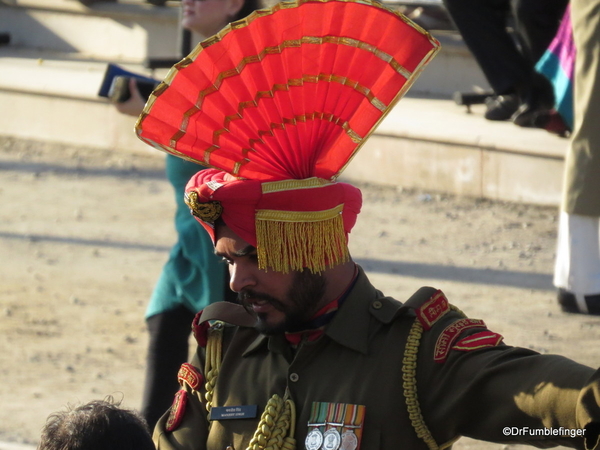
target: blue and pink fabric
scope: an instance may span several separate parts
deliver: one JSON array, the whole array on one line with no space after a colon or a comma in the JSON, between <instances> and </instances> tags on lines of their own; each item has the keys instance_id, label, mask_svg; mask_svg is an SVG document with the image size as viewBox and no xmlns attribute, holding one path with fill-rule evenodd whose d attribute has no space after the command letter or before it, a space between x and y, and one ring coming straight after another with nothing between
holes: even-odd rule
<instances>
[{"instance_id":1,"label":"blue and pink fabric","mask_svg":"<svg viewBox=\"0 0 600 450\"><path fill-rule=\"evenodd\" d=\"M545 53L536 65L536 69L550 80L553 84L555 96L555 108L569 127L573 129L574 116L573 107L573 79L576 51L573 39L570 15L570 6L567 6L562 22L556 35Z\"/></svg>"}]
</instances>

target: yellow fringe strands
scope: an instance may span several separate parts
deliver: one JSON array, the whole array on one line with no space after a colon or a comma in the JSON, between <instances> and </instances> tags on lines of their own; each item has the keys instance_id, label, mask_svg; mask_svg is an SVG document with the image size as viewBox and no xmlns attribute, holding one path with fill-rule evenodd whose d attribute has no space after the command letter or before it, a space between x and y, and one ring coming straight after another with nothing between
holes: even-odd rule
<instances>
[{"instance_id":1,"label":"yellow fringe strands","mask_svg":"<svg viewBox=\"0 0 600 450\"><path fill-rule=\"evenodd\" d=\"M314 273L323 272L327 267L342 263L350 259L346 241L342 216L343 204L329 210L316 212L267 210L256 210L256 227L257 247L259 268L266 270L270 269L280 272L301 271L306 267Z\"/></svg>"}]
</instances>

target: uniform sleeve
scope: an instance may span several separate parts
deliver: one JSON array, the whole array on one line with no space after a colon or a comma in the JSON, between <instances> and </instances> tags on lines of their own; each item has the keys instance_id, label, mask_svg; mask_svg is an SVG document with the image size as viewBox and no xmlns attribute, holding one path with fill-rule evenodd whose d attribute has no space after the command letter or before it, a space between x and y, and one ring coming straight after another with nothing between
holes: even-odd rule
<instances>
[{"instance_id":1,"label":"uniform sleeve","mask_svg":"<svg viewBox=\"0 0 600 450\"><path fill-rule=\"evenodd\" d=\"M423 330L418 350L417 387L423 418L436 442L440 445L462 436L502 443L522 443L542 447L558 445L579 448L596 448L600 420L599 399L599 376L594 370L563 357L554 355L543 355L528 349L512 347L504 344L501 336L487 329L484 322L466 318L451 310L428 330Z\"/></svg>"},{"instance_id":2,"label":"uniform sleeve","mask_svg":"<svg viewBox=\"0 0 600 450\"><path fill-rule=\"evenodd\" d=\"M200 450L205 449L208 436L208 418L205 403L205 379L201 369L203 367L204 353L203 348L199 347L197 352L190 364L183 364L178 375L180 389L175 396L174 401L169 411L163 415L156 425L153 436L154 442L158 450Z\"/></svg>"}]
</instances>

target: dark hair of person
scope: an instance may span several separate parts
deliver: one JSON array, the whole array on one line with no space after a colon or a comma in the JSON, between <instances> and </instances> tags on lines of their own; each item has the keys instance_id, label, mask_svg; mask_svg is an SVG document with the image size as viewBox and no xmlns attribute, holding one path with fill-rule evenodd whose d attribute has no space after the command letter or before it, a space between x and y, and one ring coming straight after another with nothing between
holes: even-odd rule
<instances>
[{"instance_id":1,"label":"dark hair of person","mask_svg":"<svg viewBox=\"0 0 600 450\"><path fill-rule=\"evenodd\" d=\"M74 407L69 405L66 410L54 413L49 416L43 429L38 450L155 450L147 424L136 411L120 408L120 402L114 402L113 398L109 396L103 400L96 400L80 406Z\"/></svg>"},{"instance_id":2,"label":"dark hair of person","mask_svg":"<svg viewBox=\"0 0 600 450\"><path fill-rule=\"evenodd\" d=\"M245 0L244 4L238 13L234 16L233 21L236 21L242 19L251 14L254 10L259 9L264 7L264 6L261 0Z\"/></svg>"}]
</instances>

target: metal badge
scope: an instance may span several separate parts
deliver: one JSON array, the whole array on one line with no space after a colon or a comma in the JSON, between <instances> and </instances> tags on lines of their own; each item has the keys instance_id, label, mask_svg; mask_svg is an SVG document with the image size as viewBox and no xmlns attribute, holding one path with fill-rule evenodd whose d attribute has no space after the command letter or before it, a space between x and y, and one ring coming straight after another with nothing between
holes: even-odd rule
<instances>
[{"instance_id":1,"label":"metal badge","mask_svg":"<svg viewBox=\"0 0 600 450\"><path fill-rule=\"evenodd\" d=\"M342 434L341 439L341 445L340 450L356 450L358 446L358 438L352 430L347 430Z\"/></svg>"},{"instance_id":2,"label":"metal badge","mask_svg":"<svg viewBox=\"0 0 600 450\"><path fill-rule=\"evenodd\" d=\"M323 436L321 432L316 428L309 432L305 440L305 444L306 450L319 450L323 442Z\"/></svg>"},{"instance_id":3,"label":"metal badge","mask_svg":"<svg viewBox=\"0 0 600 450\"><path fill-rule=\"evenodd\" d=\"M324 433L323 438L323 443L322 450L338 450L340 446L341 442L341 437L339 432L335 429L329 429Z\"/></svg>"}]
</instances>

